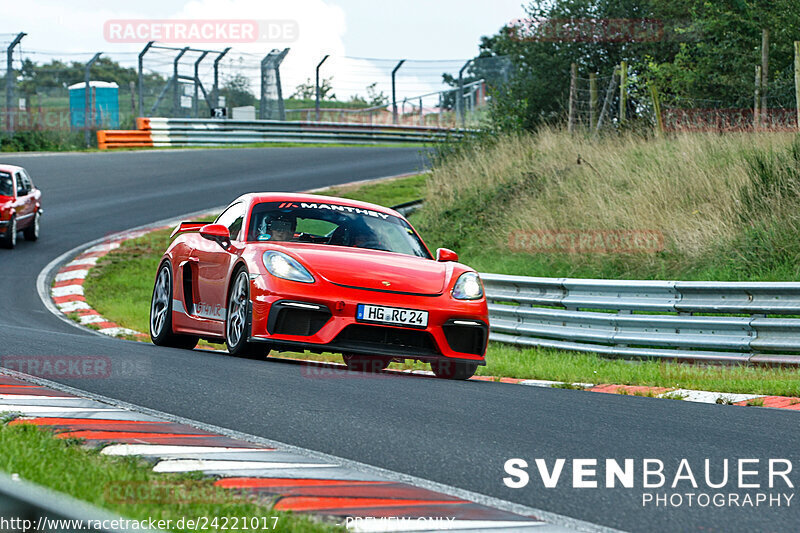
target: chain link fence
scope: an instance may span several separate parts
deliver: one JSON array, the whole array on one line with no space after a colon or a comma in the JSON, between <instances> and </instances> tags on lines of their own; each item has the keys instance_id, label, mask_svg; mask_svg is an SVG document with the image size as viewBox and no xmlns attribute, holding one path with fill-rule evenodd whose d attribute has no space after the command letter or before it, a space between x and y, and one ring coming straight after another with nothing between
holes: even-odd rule
<instances>
[{"instance_id":1,"label":"chain link fence","mask_svg":"<svg viewBox=\"0 0 800 533\"><path fill-rule=\"evenodd\" d=\"M628 127L656 129L663 131L710 132L797 131L797 89L792 73L783 73L763 86L755 81L751 87L736 87L728 99L707 99L687 98L656 90L632 72L619 66L611 73L587 73L576 69L571 78L570 93L563 110L570 130L596 134Z\"/></svg>"},{"instance_id":2,"label":"chain link fence","mask_svg":"<svg viewBox=\"0 0 800 533\"><path fill-rule=\"evenodd\" d=\"M77 53L26 49L24 34L0 34L0 49L6 51L7 60L2 65L0 81L6 93L2 110L3 133L6 139L20 132L55 132L92 139L97 129L135 129L137 117L198 118L224 118L409 125L446 128L478 126L484 118L493 90L508 79L508 60L496 57L467 60L403 60L333 56L316 69L318 58L291 61L291 49L273 50L263 55L228 48L206 49L148 43L141 51L109 54Z\"/></svg>"}]
</instances>

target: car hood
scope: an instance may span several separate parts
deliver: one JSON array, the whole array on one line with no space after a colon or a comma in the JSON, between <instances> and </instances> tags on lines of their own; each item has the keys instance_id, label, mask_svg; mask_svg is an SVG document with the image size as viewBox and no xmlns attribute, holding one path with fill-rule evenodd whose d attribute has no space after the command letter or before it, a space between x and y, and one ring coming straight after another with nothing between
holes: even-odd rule
<instances>
[{"instance_id":1,"label":"car hood","mask_svg":"<svg viewBox=\"0 0 800 533\"><path fill-rule=\"evenodd\" d=\"M363 289L431 295L441 294L452 271L452 263L439 262L429 259L389 252L326 245L304 244L294 244L289 246L273 247L293 255L314 273L335 284Z\"/></svg>"}]
</instances>

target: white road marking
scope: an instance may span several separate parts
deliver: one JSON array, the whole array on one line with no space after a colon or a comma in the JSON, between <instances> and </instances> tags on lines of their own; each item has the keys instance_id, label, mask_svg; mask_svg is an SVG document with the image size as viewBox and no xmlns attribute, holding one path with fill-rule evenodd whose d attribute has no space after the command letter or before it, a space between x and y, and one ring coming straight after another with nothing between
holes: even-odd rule
<instances>
[{"instance_id":1,"label":"white road marking","mask_svg":"<svg viewBox=\"0 0 800 533\"><path fill-rule=\"evenodd\" d=\"M88 274L88 269L83 269L79 270L75 270L66 272L62 272L58 273L55 277L55 282L70 280L80 279L84 279Z\"/></svg>"},{"instance_id":2,"label":"white road marking","mask_svg":"<svg viewBox=\"0 0 800 533\"><path fill-rule=\"evenodd\" d=\"M234 448L230 447L196 446L162 445L142 444L113 444L102 449L101 454L116 456L143 455L152 455L156 456L176 454L188 454L223 453L260 452L270 452L274 450L267 448Z\"/></svg>"},{"instance_id":3,"label":"white road marking","mask_svg":"<svg viewBox=\"0 0 800 533\"><path fill-rule=\"evenodd\" d=\"M545 528L550 525L543 522L474 520L421 519L413 518L398 518L386 519L377 518L366 520L354 520L347 524L347 530L360 533L397 532L404 532L445 531L455 531L496 530L511 529L515 531L520 531L530 528Z\"/></svg>"},{"instance_id":4,"label":"white road marking","mask_svg":"<svg viewBox=\"0 0 800 533\"><path fill-rule=\"evenodd\" d=\"M763 397L765 395L741 394L716 392L685 389L677 389L675 390L666 392L659 396L680 396L683 400L688 401L702 403L708 403L715 404L720 397L733 403L750 400Z\"/></svg>"},{"instance_id":5,"label":"white road marking","mask_svg":"<svg viewBox=\"0 0 800 533\"><path fill-rule=\"evenodd\" d=\"M270 469L294 469L317 468L331 468L338 467L338 465L332 464L299 463L267 462L252 461L184 459L171 459L158 462L153 469L154 472L185 472L219 470L247 470Z\"/></svg>"},{"instance_id":6,"label":"white road marking","mask_svg":"<svg viewBox=\"0 0 800 533\"><path fill-rule=\"evenodd\" d=\"M74 295L84 295L82 284L75 284L58 287L54 287L51 292L52 296L56 297Z\"/></svg>"},{"instance_id":7,"label":"white road marking","mask_svg":"<svg viewBox=\"0 0 800 533\"><path fill-rule=\"evenodd\" d=\"M73 302L68 302L57 305L58 309L63 313L70 313L76 311L80 309L91 309L87 303L83 301L75 301Z\"/></svg>"},{"instance_id":8,"label":"white road marking","mask_svg":"<svg viewBox=\"0 0 800 533\"><path fill-rule=\"evenodd\" d=\"M65 267L79 266L80 265L95 266L99 258L100 257L87 257L83 258L79 258L72 261L66 264Z\"/></svg>"}]
</instances>

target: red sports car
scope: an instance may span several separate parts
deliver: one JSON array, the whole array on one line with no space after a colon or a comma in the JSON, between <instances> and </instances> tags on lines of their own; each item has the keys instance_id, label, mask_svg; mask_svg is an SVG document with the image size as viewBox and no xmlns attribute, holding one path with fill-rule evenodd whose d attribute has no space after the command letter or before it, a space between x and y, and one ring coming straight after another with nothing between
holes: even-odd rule
<instances>
[{"instance_id":1,"label":"red sports car","mask_svg":"<svg viewBox=\"0 0 800 533\"><path fill-rule=\"evenodd\" d=\"M7 248L15 248L18 232L22 230L26 241L36 241L39 236L39 225L42 212L41 203L41 193L33 184L26 170L22 167L10 165L0 165L0 246Z\"/></svg>"},{"instance_id":2,"label":"red sports car","mask_svg":"<svg viewBox=\"0 0 800 533\"><path fill-rule=\"evenodd\" d=\"M394 360L413 359L430 362L434 373L441 378L462 379L470 378L484 361L488 335L488 310L481 281L475 271L457 262L456 252L438 248L435 259L409 222L395 210L367 203L325 196L281 193L243 195L227 207L212 224L184 222L179 225L157 271L150 312L150 336L156 345L193 348L201 337L213 342L226 342L231 355L260 357L272 350L341 353L349 369L367 371L381 370Z\"/></svg>"}]
</instances>

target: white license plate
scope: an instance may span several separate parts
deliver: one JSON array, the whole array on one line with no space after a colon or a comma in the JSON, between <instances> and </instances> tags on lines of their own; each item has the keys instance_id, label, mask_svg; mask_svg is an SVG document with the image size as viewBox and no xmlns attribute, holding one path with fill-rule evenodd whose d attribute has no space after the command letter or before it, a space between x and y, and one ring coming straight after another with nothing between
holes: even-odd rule
<instances>
[{"instance_id":1,"label":"white license plate","mask_svg":"<svg viewBox=\"0 0 800 533\"><path fill-rule=\"evenodd\" d=\"M422 328L427 327L428 321L428 312L424 311L409 309L389 307L366 304L358 304L357 309L357 319L361 321L403 325Z\"/></svg>"}]
</instances>

